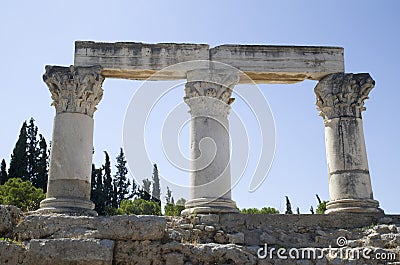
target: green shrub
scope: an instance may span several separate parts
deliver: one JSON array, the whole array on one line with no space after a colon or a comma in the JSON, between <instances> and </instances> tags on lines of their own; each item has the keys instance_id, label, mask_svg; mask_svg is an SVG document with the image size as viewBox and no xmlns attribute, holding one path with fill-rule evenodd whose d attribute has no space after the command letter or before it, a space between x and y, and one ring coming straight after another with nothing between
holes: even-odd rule
<instances>
[{"instance_id":1,"label":"green shrub","mask_svg":"<svg viewBox=\"0 0 400 265\"><path fill-rule=\"evenodd\" d=\"M326 210L326 206L328 202L329 201L322 201L318 195L317 193L316 196L318 203L316 211L317 214L324 214Z\"/></svg>"},{"instance_id":2,"label":"green shrub","mask_svg":"<svg viewBox=\"0 0 400 265\"><path fill-rule=\"evenodd\" d=\"M324 214L326 210L326 207L327 201L322 201L322 202L318 204L316 211L317 214Z\"/></svg>"},{"instance_id":3,"label":"green shrub","mask_svg":"<svg viewBox=\"0 0 400 265\"><path fill-rule=\"evenodd\" d=\"M185 206L181 205L175 205L171 203L167 203L164 208L164 215L169 216L180 216L180 214L185 208Z\"/></svg>"},{"instance_id":4,"label":"green shrub","mask_svg":"<svg viewBox=\"0 0 400 265\"><path fill-rule=\"evenodd\" d=\"M279 214L279 211L276 209L272 207L263 207L261 210L256 208L245 208L240 211L243 214Z\"/></svg>"},{"instance_id":5,"label":"green shrub","mask_svg":"<svg viewBox=\"0 0 400 265\"><path fill-rule=\"evenodd\" d=\"M104 212L104 213L106 216L123 215L125 214L123 210L121 208L117 208L109 206L106 206Z\"/></svg>"},{"instance_id":6,"label":"green shrub","mask_svg":"<svg viewBox=\"0 0 400 265\"><path fill-rule=\"evenodd\" d=\"M11 178L6 182L2 185L0 185L0 204L13 205L19 208L24 211L32 211L37 210L40 206L40 202L46 197L42 189L36 188L32 185L30 181L23 181L19 178Z\"/></svg>"},{"instance_id":7,"label":"green shrub","mask_svg":"<svg viewBox=\"0 0 400 265\"><path fill-rule=\"evenodd\" d=\"M121 204L119 210L121 210L123 214L127 214L146 215L161 215L161 208L159 204L155 202L151 201L144 200L144 199L137 198L134 200L125 200L121 201Z\"/></svg>"}]
</instances>

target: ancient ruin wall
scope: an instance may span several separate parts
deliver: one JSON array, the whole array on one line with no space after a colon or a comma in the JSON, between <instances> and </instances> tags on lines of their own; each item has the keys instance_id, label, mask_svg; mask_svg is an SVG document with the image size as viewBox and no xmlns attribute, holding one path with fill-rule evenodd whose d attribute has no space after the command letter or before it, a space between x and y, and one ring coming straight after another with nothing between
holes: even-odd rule
<instances>
[{"instance_id":1,"label":"ancient ruin wall","mask_svg":"<svg viewBox=\"0 0 400 265\"><path fill-rule=\"evenodd\" d=\"M92 217L57 215L23 215L18 208L10 206L0 206L0 237L11 238L0 242L0 264L141 264L167 264L171 265L210 264L385 264L398 264L400 256L400 216L392 216L356 214L306 215L245 215L241 214L199 215L186 218L149 216L128 216ZM319 259L304 260L280 259L275 254L273 259L260 259L257 254L258 250L266 244L270 248L326 248L330 246L337 248L337 238L345 238L347 242L344 248L361 250L370 249L375 253L392 253L394 260L372 260L361 259L351 261L327 255Z\"/></svg>"}]
</instances>

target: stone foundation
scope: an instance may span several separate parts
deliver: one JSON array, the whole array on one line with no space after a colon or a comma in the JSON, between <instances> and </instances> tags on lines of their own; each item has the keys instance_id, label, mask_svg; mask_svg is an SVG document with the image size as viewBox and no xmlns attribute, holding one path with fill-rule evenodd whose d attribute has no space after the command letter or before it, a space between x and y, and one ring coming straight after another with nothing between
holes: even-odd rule
<instances>
[{"instance_id":1,"label":"stone foundation","mask_svg":"<svg viewBox=\"0 0 400 265\"><path fill-rule=\"evenodd\" d=\"M0 206L0 237L11 238L0 242L0 264L154 264L192 265L199 264L370 264L400 264L400 215L364 214L296 215L272 215L214 214L185 217L133 216L92 217L70 216L57 214L47 215L23 215L19 209L9 206ZM299 248L338 248L337 239L341 237L347 239L347 244L340 249L362 250L371 249L371 257L377 253L394 256L389 260L363 259L354 260L326 255L319 259L279 259L275 253L274 258L259 259L257 251L267 243L269 251L273 248Z\"/></svg>"}]
</instances>

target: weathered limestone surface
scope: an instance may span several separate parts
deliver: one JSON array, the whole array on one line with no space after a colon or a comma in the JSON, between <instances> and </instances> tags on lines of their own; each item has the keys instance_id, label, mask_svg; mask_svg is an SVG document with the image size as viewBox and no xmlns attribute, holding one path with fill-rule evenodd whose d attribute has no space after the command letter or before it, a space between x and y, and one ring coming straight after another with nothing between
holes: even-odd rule
<instances>
[{"instance_id":1,"label":"weathered limestone surface","mask_svg":"<svg viewBox=\"0 0 400 265\"><path fill-rule=\"evenodd\" d=\"M58 215L31 215L25 217L24 221L16 226L14 230L14 236L22 240L46 238L85 238L131 240L161 240L164 236L164 228L167 221L163 218L155 216L129 216L97 217Z\"/></svg>"},{"instance_id":2,"label":"weathered limestone surface","mask_svg":"<svg viewBox=\"0 0 400 265\"><path fill-rule=\"evenodd\" d=\"M315 88L317 100L316 104L324 120L325 130L326 153L328 165L329 179L330 202L327 205L328 212L377 212L381 211L378 207L378 202L373 199L373 195L369 171L364 137L361 112L365 110L364 103L375 84L374 80L367 74L351 74L337 73L326 76L322 79Z\"/></svg>"},{"instance_id":3,"label":"weathered limestone surface","mask_svg":"<svg viewBox=\"0 0 400 265\"><path fill-rule=\"evenodd\" d=\"M98 43L90 41L76 41L75 46L75 53L74 66L85 66L100 65L104 68L102 72L102 76L114 78L146 79L159 70L171 65L192 60L209 60L224 63L234 67L244 72L254 81L258 83L295 83L306 79L319 80L324 76L331 73L344 72L344 59L343 48L335 47L272 46L266 45L224 45L211 48L205 44L183 44L171 43L149 44L130 42L118 43ZM174 68L171 72L166 71L161 75L157 75L157 80L176 79L185 79L187 69ZM241 78L241 82L250 82L249 78Z\"/></svg>"},{"instance_id":4,"label":"weathered limestone surface","mask_svg":"<svg viewBox=\"0 0 400 265\"><path fill-rule=\"evenodd\" d=\"M93 117L97 105L102 98L103 94L102 84L105 78L100 74L102 69L100 66L84 67L78 67L72 66L68 67L54 66L45 66L46 72L43 76L43 80L49 88L53 102L52 103L56 110L56 114L65 113L80 113Z\"/></svg>"},{"instance_id":5,"label":"weathered limestone surface","mask_svg":"<svg viewBox=\"0 0 400 265\"><path fill-rule=\"evenodd\" d=\"M52 147L52 151L54 154L51 159L51 181L61 180L76 181L87 181L87 176L91 176L92 152L92 147L90 145L93 141L93 129L94 123L92 118L84 114L78 113L64 113L56 115L57 117L54 121L53 130L57 132L57 133L53 135ZM77 194L78 190L74 192L74 190L68 190L68 188L72 188L72 185L61 184L61 190L49 190L48 197L53 197L54 191L58 195L65 197L71 196L76 197L87 197L89 194ZM55 184L50 184L49 187L54 187ZM68 168L73 165L75 166L72 168ZM73 186L80 186L78 184Z\"/></svg>"},{"instance_id":6,"label":"weathered limestone surface","mask_svg":"<svg viewBox=\"0 0 400 265\"><path fill-rule=\"evenodd\" d=\"M234 100L231 96L233 88L239 81L239 72L226 69L222 70L212 70L204 69L188 72L188 81L185 87L186 96L183 101L190 107L191 120L190 123L190 155L191 159L190 170L190 198L185 205L186 209L182 214L199 213L224 212L237 212L236 205L231 199L231 182L230 159L229 127L228 116L230 105Z\"/></svg>"},{"instance_id":7,"label":"weathered limestone surface","mask_svg":"<svg viewBox=\"0 0 400 265\"><path fill-rule=\"evenodd\" d=\"M50 161L48 187L46 197L41 203L41 212L63 212L67 213L97 215L94 211L94 205L90 200L90 183L91 173L94 123L92 118L98 104L101 99L103 94L102 85L104 78L101 74L101 67L97 66L91 67L70 67L46 66L46 72L43 77L44 81L47 85L51 93L56 112L54 120L52 140L52 149Z\"/></svg>"},{"instance_id":8,"label":"weathered limestone surface","mask_svg":"<svg viewBox=\"0 0 400 265\"><path fill-rule=\"evenodd\" d=\"M68 238L59 238L55 239L33 239L26 245L27 251L32 264L44 264L48 265L57 264L80 264L111 265L113 260L114 241L109 240Z\"/></svg>"},{"instance_id":9,"label":"weathered limestone surface","mask_svg":"<svg viewBox=\"0 0 400 265\"><path fill-rule=\"evenodd\" d=\"M209 45L205 44L183 44L171 43L149 44L130 42L104 43L98 43L90 41L75 41L75 51L74 66L85 66L100 65L103 67L102 76L113 78L142 79L146 79L158 71L171 65L192 60L209 60ZM158 75L162 80L167 79L183 79L187 76L185 71L180 71L175 68L174 72L166 72L166 75L162 77Z\"/></svg>"},{"instance_id":10,"label":"weathered limestone surface","mask_svg":"<svg viewBox=\"0 0 400 265\"><path fill-rule=\"evenodd\" d=\"M210 61L216 61L230 65L244 72L253 80L257 83L293 83L302 81L306 79L319 80L329 73L344 72L344 67L343 48L333 47L294 46L277 46L255 45L222 45L210 49Z\"/></svg>"},{"instance_id":11,"label":"weathered limestone surface","mask_svg":"<svg viewBox=\"0 0 400 265\"><path fill-rule=\"evenodd\" d=\"M0 235L2 234L6 234L12 231L14 226L16 226L17 223L19 219L22 215L22 213L20 209L14 206L6 205L0 205Z\"/></svg>"},{"instance_id":12,"label":"weathered limestone surface","mask_svg":"<svg viewBox=\"0 0 400 265\"><path fill-rule=\"evenodd\" d=\"M377 214L348 214L310 215L254 215L232 214L211 214L186 217L126 216L100 217L89 217L58 215L34 215L20 216L18 222L13 223L10 231L0 231L0 237L11 238L7 241L0 239L0 264L23 264L27 265L46 264L157 264L186 265L215 264L275 264L315 264L353 264L357 265L372 264L399 264L400 260L400 216ZM330 246L337 248L337 237L344 237L348 241L344 248L358 250L371 249L372 253L382 253L396 255L386 260L368 260L364 259L354 260L326 255L319 259L280 260L276 256L272 259L260 259L257 255L257 251L266 244L271 248L326 248ZM0 206L7 211L0 211L0 220L16 210Z\"/></svg>"},{"instance_id":13,"label":"weathered limestone surface","mask_svg":"<svg viewBox=\"0 0 400 265\"><path fill-rule=\"evenodd\" d=\"M61 239L33 239L25 243L16 243L4 241L0 241L0 264L12 264L10 265L22 264L37 265L35 264L46 265L54 265L52 264L65 265L73 264L80 265L88 264L101 265L111 265L113 260L114 241L109 240L87 239L59 238Z\"/></svg>"},{"instance_id":14,"label":"weathered limestone surface","mask_svg":"<svg viewBox=\"0 0 400 265\"><path fill-rule=\"evenodd\" d=\"M29 258L27 254L26 248L21 244L18 244L14 242L9 242L0 240L0 264L30 264L34 265L34 264Z\"/></svg>"}]
</instances>

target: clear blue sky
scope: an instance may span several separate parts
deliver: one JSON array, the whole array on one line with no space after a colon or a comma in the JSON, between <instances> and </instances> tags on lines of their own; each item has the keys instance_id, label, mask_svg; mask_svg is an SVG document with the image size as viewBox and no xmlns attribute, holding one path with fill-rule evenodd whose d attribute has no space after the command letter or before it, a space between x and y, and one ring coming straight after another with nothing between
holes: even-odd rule
<instances>
[{"instance_id":1,"label":"clear blue sky","mask_svg":"<svg viewBox=\"0 0 400 265\"><path fill-rule=\"evenodd\" d=\"M70 66L73 62L74 40L113 41L208 43L212 46L224 44L320 45L345 47L345 66L347 72L369 72L377 83L366 103L367 110L364 114L364 127L369 163L375 198L380 201L381 206L387 213L399 213L399 199L400 175L397 167L400 163L400 151L398 104L400 93L398 81L399 43L400 1L332 1L327 4L322 1L148 1L17 1L2 1L0 12L0 24L2 61L0 67L2 78L0 100L1 125L0 130L0 159L5 158L8 164L22 122L34 116L40 131L50 142L54 113L49 92L42 80L45 64ZM272 168L266 180L258 190L252 193L248 192L249 178L243 178L233 191L233 198L240 208L272 206L284 211L284 196L289 195L293 208L300 207L301 212L308 213L311 205L316 205L315 193L328 200L327 172L322 119L315 108L314 82L308 81L293 85L262 85L261 89L268 100L275 119L276 131L276 153ZM103 162L103 149L108 151L114 159L122 143L122 129L125 112L131 98L141 82L113 80L106 80L104 97L95 114L95 151L94 162L99 165ZM159 162L160 171L165 175L180 175L165 164Z\"/></svg>"}]
</instances>

